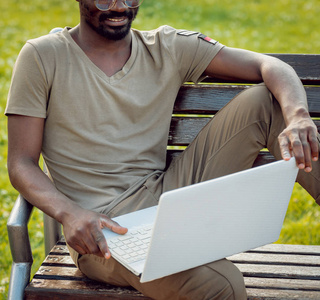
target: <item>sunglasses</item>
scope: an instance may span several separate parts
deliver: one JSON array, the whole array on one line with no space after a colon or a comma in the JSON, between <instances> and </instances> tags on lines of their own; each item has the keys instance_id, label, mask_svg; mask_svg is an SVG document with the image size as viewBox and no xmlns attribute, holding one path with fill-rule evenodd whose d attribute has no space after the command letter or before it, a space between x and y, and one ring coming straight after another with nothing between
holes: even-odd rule
<instances>
[{"instance_id":1,"label":"sunglasses","mask_svg":"<svg viewBox=\"0 0 320 300\"><path fill-rule=\"evenodd\" d=\"M117 0L95 0L95 5L99 10L103 11L107 11L111 9L116 3ZM140 6L142 4L143 0L120 0L129 8L136 8Z\"/></svg>"}]
</instances>

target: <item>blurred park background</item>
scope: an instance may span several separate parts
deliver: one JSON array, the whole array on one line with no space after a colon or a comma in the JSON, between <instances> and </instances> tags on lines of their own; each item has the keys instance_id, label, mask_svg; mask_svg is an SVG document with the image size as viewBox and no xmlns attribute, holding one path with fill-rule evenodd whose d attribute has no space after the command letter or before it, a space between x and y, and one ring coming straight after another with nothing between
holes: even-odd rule
<instances>
[{"instance_id":1,"label":"blurred park background","mask_svg":"<svg viewBox=\"0 0 320 300\"><path fill-rule=\"evenodd\" d=\"M166 24L179 28L202 32L228 46L242 48L265 53L319 53L320 45L320 0L279 0L275 1L263 0L254 0L238 1L226 0L222 1L214 0L173 0L167 1L145 0L133 25L136 29L147 30ZM22 1L0 1L0 8L0 124L0 198L1 204L0 225L0 299L6 299L11 265L11 258L6 229L6 221L18 193L11 186L8 179L6 166L7 148L6 118L3 114L5 108L12 70L16 57L26 40L46 34L54 27L74 26L79 23L78 3L74 0L26 0ZM292 197L281 235L278 243L305 244L320 244L320 210L311 198L300 186L296 184ZM35 210L29 224L34 257L33 274L44 258L43 236L42 227L43 223L41 213Z\"/></svg>"}]
</instances>

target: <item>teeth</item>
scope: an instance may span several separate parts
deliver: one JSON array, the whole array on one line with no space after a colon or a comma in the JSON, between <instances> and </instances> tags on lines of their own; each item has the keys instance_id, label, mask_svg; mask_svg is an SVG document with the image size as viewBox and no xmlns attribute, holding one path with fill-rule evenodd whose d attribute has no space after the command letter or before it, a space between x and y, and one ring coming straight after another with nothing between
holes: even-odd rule
<instances>
[{"instance_id":1,"label":"teeth","mask_svg":"<svg viewBox=\"0 0 320 300\"><path fill-rule=\"evenodd\" d=\"M113 22L120 22L124 20L124 18L118 19L109 18L107 19Z\"/></svg>"}]
</instances>

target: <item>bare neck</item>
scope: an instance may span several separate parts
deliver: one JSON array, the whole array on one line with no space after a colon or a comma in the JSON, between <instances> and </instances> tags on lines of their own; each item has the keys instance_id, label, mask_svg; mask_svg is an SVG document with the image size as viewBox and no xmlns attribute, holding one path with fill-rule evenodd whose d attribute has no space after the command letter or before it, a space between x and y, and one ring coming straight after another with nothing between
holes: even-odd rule
<instances>
[{"instance_id":1,"label":"bare neck","mask_svg":"<svg viewBox=\"0 0 320 300\"><path fill-rule=\"evenodd\" d=\"M130 57L131 53L131 44L132 38L130 33L123 39L118 41L108 40L92 30L82 27L79 25L70 31L71 36L92 62L102 70L107 76L111 76L121 70L127 61Z\"/></svg>"}]
</instances>

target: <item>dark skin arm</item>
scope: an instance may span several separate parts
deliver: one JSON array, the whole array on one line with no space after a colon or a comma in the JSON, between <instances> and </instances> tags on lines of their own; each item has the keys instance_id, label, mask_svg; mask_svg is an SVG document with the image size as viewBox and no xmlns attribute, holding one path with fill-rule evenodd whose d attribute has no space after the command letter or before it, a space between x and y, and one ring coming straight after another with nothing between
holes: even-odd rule
<instances>
[{"instance_id":1,"label":"dark skin arm","mask_svg":"<svg viewBox=\"0 0 320 300\"><path fill-rule=\"evenodd\" d=\"M300 80L294 70L290 66L275 58L265 55L249 51L225 47L217 55L211 62L205 71L205 75L211 76L216 78L231 79L240 79L260 82L264 81L268 88L279 102L287 126L283 132L278 137L282 156L284 160L289 160L291 156L295 157L299 168L309 172L312 170L312 161L317 161L319 156L319 145L317 139L317 129L308 112L306 93Z\"/></svg>"},{"instance_id":2,"label":"dark skin arm","mask_svg":"<svg viewBox=\"0 0 320 300\"><path fill-rule=\"evenodd\" d=\"M80 254L94 254L99 256L103 256L108 259L111 255L101 229L105 227L119 234L125 234L127 230L105 216L82 208L57 190L49 178L43 173L38 164L41 150L44 124L44 119L17 115L10 115L8 118L8 170L10 179L13 186L32 204L47 214L55 219L63 225L64 233L67 243Z\"/></svg>"}]
</instances>

